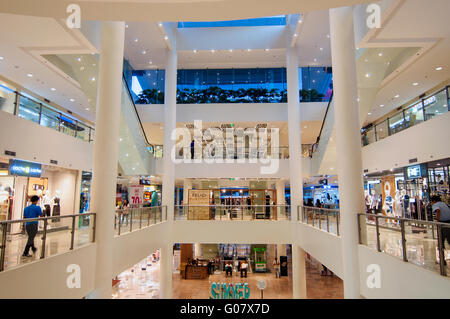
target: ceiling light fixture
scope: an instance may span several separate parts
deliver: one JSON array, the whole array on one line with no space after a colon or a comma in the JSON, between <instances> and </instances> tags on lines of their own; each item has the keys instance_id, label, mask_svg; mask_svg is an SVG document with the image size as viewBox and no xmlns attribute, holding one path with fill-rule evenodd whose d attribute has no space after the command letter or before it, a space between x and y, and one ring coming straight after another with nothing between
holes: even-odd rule
<instances>
[{"instance_id":1,"label":"ceiling light fixture","mask_svg":"<svg viewBox=\"0 0 450 319\"><path fill-rule=\"evenodd\" d=\"M368 115L371 115L373 113L369 112L368 111Z\"/></svg>"},{"instance_id":2,"label":"ceiling light fixture","mask_svg":"<svg viewBox=\"0 0 450 319\"><path fill-rule=\"evenodd\" d=\"M443 69L440 65L439 67L436 67L435 70L439 71Z\"/></svg>"},{"instance_id":3,"label":"ceiling light fixture","mask_svg":"<svg viewBox=\"0 0 450 319\"><path fill-rule=\"evenodd\" d=\"M86 111L89 111L89 108L85 108Z\"/></svg>"},{"instance_id":4,"label":"ceiling light fixture","mask_svg":"<svg viewBox=\"0 0 450 319\"><path fill-rule=\"evenodd\" d=\"M55 91L56 89L52 87L51 90L51 91Z\"/></svg>"},{"instance_id":5,"label":"ceiling light fixture","mask_svg":"<svg viewBox=\"0 0 450 319\"><path fill-rule=\"evenodd\" d=\"M381 104L380 107L384 107L384 104Z\"/></svg>"},{"instance_id":6,"label":"ceiling light fixture","mask_svg":"<svg viewBox=\"0 0 450 319\"><path fill-rule=\"evenodd\" d=\"M411 84L414 86L416 86L420 83L415 82Z\"/></svg>"},{"instance_id":7,"label":"ceiling light fixture","mask_svg":"<svg viewBox=\"0 0 450 319\"><path fill-rule=\"evenodd\" d=\"M320 47L320 51L323 51L323 49L324 48Z\"/></svg>"},{"instance_id":8,"label":"ceiling light fixture","mask_svg":"<svg viewBox=\"0 0 450 319\"><path fill-rule=\"evenodd\" d=\"M366 73L365 76L367 78L371 77L370 76L370 73Z\"/></svg>"},{"instance_id":9,"label":"ceiling light fixture","mask_svg":"<svg viewBox=\"0 0 450 319\"><path fill-rule=\"evenodd\" d=\"M146 50L142 50L144 51L140 52L144 55L147 53Z\"/></svg>"},{"instance_id":10,"label":"ceiling light fixture","mask_svg":"<svg viewBox=\"0 0 450 319\"><path fill-rule=\"evenodd\" d=\"M4 57L2 56L0 56L0 60L4 60Z\"/></svg>"},{"instance_id":11,"label":"ceiling light fixture","mask_svg":"<svg viewBox=\"0 0 450 319\"><path fill-rule=\"evenodd\" d=\"M378 52L378 56L381 56L379 57L383 56L383 54L381 51L379 54Z\"/></svg>"},{"instance_id":12,"label":"ceiling light fixture","mask_svg":"<svg viewBox=\"0 0 450 319\"><path fill-rule=\"evenodd\" d=\"M81 57L79 57L78 56L77 61L81 62Z\"/></svg>"},{"instance_id":13,"label":"ceiling light fixture","mask_svg":"<svg viewBox=\"0 0 450 319\"><path fill-rule=\"evenodd\" d=\"M317 60L318 59L314 58L314 62L317 62Z\"/></svg>"},{"instance_id":14,"label":"ceiling light fixture","mask_svg":"<svg viewBox=\"0 0 450 319\"><path fill-rule=\"evenodd\" d=\"M394 96L394 98L398 98L400 96L398 94Z\"/></svg>"},{"instance_id":15,"label":"ceiling light fixture","mask_svg":"<svg viewBox=\"0 0 450 319\"><path fill-rule=\"evenodd\" d=\"M327 34L327 38L330 38L330 34Z\"/></svg>"},{"instance_id":16,"label":"ceiling light fixture","mask_svg":"<svg viewBox=\"0 0 450 319\"><path fill-rule=\"evenodd\" d=\"M138 38L134 38L134 42L138 42Z\"/></svg>"},{"instance_id":17,"label":"ceiling light fixture","mask_svg":"<svg viewBox=\"0 0 450 319\"><path fill-rule=\"evenodd\" d=\"M152 61L147 62L150 64L152 64Z\"/></svg>"},{"instance_id":18,"label":"ceiling light fixture","mask_svg":"<svg viewBox=\"0 0 450 319\"><path fill-rule=\"evenodd\" d=\"M91 80L92 81L94 82L96 80L95 77L92 77Z\"/></svg>"},{"instance_id":19,"label":"ceiling light fixture","mask_svg":"<svg viewBox=\"0 0 450 319\"><path fill-rule=\"evenodd\" d=\"M72 102L76 101L72 98L69 100Z\"/></svg>"},{"instance_id":20,"label":"ceiling light fixture","mask_svg":"<svg viewBox=\"0 0 450 319\"><path fill-rule=\"evenodd\" d=\"M33 77L33 74L29 73L26 75L29 77Z\"/></svg>"}]
</instances>

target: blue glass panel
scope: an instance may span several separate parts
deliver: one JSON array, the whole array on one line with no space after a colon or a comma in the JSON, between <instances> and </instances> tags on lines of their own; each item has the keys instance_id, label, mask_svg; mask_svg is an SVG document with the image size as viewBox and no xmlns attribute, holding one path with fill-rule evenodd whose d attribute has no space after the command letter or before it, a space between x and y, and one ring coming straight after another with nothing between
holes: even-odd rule
<instances>
[{"instance_id":1,"label":"blue glass panel","mask_svg":"<svg viewBox=\"0 0 450 319\"><path fill-rule=\"evenodd\" d=\"M194 28L217 27L234 27L257 26L277 26L286 25L286 16L282 15L283 16L278 16L266 17L250 19L232 20L222 21L198 22L178 22L178 28Z\"/></svg>"}]
</instances>

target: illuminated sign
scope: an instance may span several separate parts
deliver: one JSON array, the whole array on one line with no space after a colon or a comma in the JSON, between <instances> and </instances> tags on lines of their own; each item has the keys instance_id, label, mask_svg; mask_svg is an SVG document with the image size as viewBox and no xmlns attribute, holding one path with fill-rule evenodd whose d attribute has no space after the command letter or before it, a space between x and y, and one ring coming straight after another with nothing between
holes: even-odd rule
<instances>
[{"instance_id":1,"label":"illuminated sign","mask_svg":"<svg viewBox=\"0 0 450 319\"><path fill-rule=\"evenodd\" d=\"M9 169L10 175L22 176L31 177L41 177L42 169L42 165L38 163L23 161L21 160L11 159Z\"/></svg>"},{"instance_id":2,"label":"illuminated sign","mask_svg":"<svg viewBox=\"0 0 450 319\"><path fill-rule=\"evenodd\" d=\"M418 165L408 166L405 170L406 179L414 179L424 177L426 177L427 173L427 165L425 164L420 164L422 165Z\"/></svg>"},{"instance_id":3,"label":"illuminated sign","mask_svg":"<svg viewBox=\"0 0 450 319\"><path fill-rule=\"evenodd\" d=\"M250 295L250 289L247 283L238 283L234 284L228 283L212 283L211 288L211 295L210 299L249 299Z\"/></svg>"}]
</instances>

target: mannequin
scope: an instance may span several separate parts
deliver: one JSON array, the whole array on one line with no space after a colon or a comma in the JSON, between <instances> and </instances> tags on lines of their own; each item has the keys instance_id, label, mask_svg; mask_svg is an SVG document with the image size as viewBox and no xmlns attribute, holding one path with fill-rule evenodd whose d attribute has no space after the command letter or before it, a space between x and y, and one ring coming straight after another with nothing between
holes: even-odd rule
<instances>
[{"instance_id":1,"label":"mannequin","mask_svg":"<svg viewBox=\"0 0 450 319\"><path fill-rule=\"evenodd\" d=\"M403 217L406 218L410 218L409 213L409 206L410 198L408 194L407 195L406 190L404 190L402 191L403 197L402 196L403 208Z\"/></svg>"},{"instance_id":2,"label":"mannequin","mask_svg":"<svg viewBox=\"0 0 450 319\"><path fill-rule=\"evenodd\" d=\"M52 212L52 216L60 216L60 197L61 193L58 189L55 193L55 195L52 200L53 206ZM53 222L59 222L59 218L57 219L52 219Z\"/></svg>"},{"instance_id":3,"label":"mannequin","mask_svg":"<svg viewBox=\"0 0 450 319\"><path fill-rule=\"evenodd\" d=\"M396 216L398 217L402 217L402 206L401 202L402 200L402 196L400 192L400 191L397 190L395 196L395 200L394 211Z\"/></svg>"},{"instance_id":4,"label":"mannequin","mask_svg":"<svg viewBox=\"0 0 450 319\"><path fill-rule=\"evenodd\" d=\"M51 216L51 202L52 200L50 196L49 195L49 191L45 192L42 198L41 202L44 216L46 217Z\"/></svg>"},{"instance_id":5,"label":"mannequin","mask_svg":"<svg viewBox=\"0 0 450 319\"><path fill-rule=\"evenodd\" d=\"M366 213L370 213L371 212L372 198L372 197L366 190L365 195L365 199Z\"/></svg>"}]
</instances>

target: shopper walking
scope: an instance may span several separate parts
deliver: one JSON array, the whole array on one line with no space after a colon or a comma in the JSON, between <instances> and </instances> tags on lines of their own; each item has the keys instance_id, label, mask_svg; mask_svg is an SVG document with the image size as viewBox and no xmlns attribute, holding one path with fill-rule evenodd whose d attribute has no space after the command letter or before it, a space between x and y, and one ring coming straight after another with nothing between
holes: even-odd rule
<instances>
[{"instance_id":1,"label":"shopper walking","mask_svg":"<svg viewBox=\"0 0 450 319\"><path fill-rule=\"evenodd\" d=\"M25 226L28 237L27 243L22 256L25 257L32 257L29 254L29 249L31 248L34 254L37 250L34 244L34 239L37 233L38 229L38 221L25 222ZM37 205L39 197L35 195L31 197L31 205L24 209L24 219L28 219L40 217L43 214L40 206Z\"/></svg>"},{"instance_id":2,"label":"shopper walking","mask_svg":"<svg viewBox=\"0 0 450 319\"><path fill-rule=\"evenodd\" d=\"M276 256L274 259L273 266L276 278L280 278L280 263L277 258Z\"/></svg>"},{"instance_id":3,"label":"shopper walking","mask_svg":"<svg viewBox=\"0 0 450 319\"><path fill-rule=\"evenodd\" d=\"M435 196L431 196L431 200L433 213L437 214L436 215L436 220L442 223L445 223L450 224L450 208L449 207L446 203L442 202L441 197L438 195L433 195ZM450 225L447 227L441 226L440 239L443 249L445 249L445 243L446 239L449 244L450 244Z\"/></svg>"}]
</instances>

